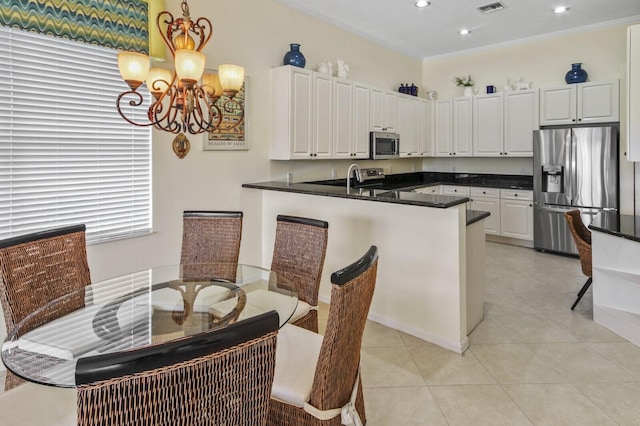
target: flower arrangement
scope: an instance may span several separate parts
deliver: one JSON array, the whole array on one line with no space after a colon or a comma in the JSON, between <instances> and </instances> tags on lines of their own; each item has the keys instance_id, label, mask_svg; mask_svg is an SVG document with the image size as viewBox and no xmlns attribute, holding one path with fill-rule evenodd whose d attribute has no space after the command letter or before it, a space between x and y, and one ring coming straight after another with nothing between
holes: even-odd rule
<instances>
[{"instance_id":1,"label":"flower arrangement","mask_svg":"<svg viewBox=\"0 0 640 426\"><path fill-rule=\"evenodd\" d=\"M474 84L472 80L470 75L469 74L466 78L464 77L455 77L454 80L453 80L457 87L470 87L474 86Z\"/></svg>"}]
</instances>

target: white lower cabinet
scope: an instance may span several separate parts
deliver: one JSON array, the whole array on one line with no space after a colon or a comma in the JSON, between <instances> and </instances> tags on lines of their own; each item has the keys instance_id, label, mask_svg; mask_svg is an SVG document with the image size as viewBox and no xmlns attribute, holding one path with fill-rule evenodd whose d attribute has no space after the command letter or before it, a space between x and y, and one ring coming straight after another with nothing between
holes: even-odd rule
<instances>
[{"instance_id":1,"label":"white lower cabinet","mask_svg":"<svg viewBox=\"0 0 640 426\"><path fill-rule=\"evenodd\" d=\"M516 190L508 190L502 189L500 192L500 226L501 230L500 235L507 237L526 240L533 240L533 195L532 191Z\"/></svg>"},{"instance_id":2,"label":"white lower cabinet","mask_svg":"<svg viewBox=\"0 0 640 426\"><path fill-rule=\"evenodd\" d=\"M425 194L437 194L441 195L442 193L441 189L441 185L432 185L434 186L430 186L418 188L415 189L415 192Z\"/></svg>"},{"instance_id":3,"label":"white lower cabinet","mask_svg":"<svg viewBox=\"0 0 640 426\"><path fill-rule=\"evenodd\" d=\"M470 190L470 197L471 201L470 206L471 210L486 211L491 215L484 220L486 234L496 235L500 235L500 211L501 207L500 200L500 190L495 188L471 187Z\"/></svg>"}]
</instances>

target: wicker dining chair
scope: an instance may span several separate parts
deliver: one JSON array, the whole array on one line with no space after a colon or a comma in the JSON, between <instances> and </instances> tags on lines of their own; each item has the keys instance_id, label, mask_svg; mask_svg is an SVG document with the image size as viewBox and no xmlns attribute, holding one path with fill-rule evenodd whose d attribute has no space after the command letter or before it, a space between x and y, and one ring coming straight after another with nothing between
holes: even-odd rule
<instances>
[{"instance_id":1,"label":"wicker dining chair","mask_svg":"<svg viewBox=\"0 0 640 426\"><path fill-rule=\"evenodd\" d=\"M376 282L378 251L373 245L363 257L354 263L332 274L332 290L328 321L324 337L294 325L287 324L279 331L276 359L276 368L269 410L268 424L273 426L290 425L340 425L343 408L353 419L358 415L363 425L366 420L359 366L362 337Z\"/></svg>"},{"instance_id":2,"label":"wicker dining chair","mask_svg":"<svg viewBox=\"0 0 640 426\"><path fill-rule=\"evenodd\" d=\"M203 276L203 272L214 273L217 278L233 281L236 275L236 266L238 262L241 240L243 213L238 211L183 211L183 233L181 255L181 264L186 265L184 275ZM205 267L209 268L216 264L214 272L196 270L200 268Z\"/></svg>"},{"instance_id":3,"label":"wicker dining chair","mask_svg":"<svg viewBox=\"0 0 640 426\"><path fill-rule=\"evenodd\" d=\"M319 288L326 254L328 235L328 222L314 219L293 216L277 215L276 233L271 268L276 274L278 287L297 291L300 302L291 322L294 324L318 333L318 316L317 312Z\"/></svg>"},{"instance_id":4,"label":"wicker dining chair","mask_svg":"<svg viewBox=\"0 0 640 426\"><path fill-rule=\"evenodd\" d=\"M579 210L572 210L564 214L567 221L574 241L577 248L581 264L583 274L589 278L578 293L577 298L571 308L573 311L592 283L592 258L591 237L591 233L587 227L583 223Z\"/></svg>"},{"instance_id":5,"label":"wicker dining chair","mask_svg":"<svg viewBox=\"0 0 640 426\"><path fill-rule=\"evenodd\" d=\"M278 323L278 315L274 310L263 314L198 336L186 345L183 339L132 351L81 358L76 366L77 396L77 425L82 426L115 425L197 425L225 426L264 425L267 417L270 394L274 373Z\"/></svg>"},{"instance_id":6,"label":"wicker dining chair","mask_svg":"<svg viewBox=\"0 0 640 426\"><path fill-rule=\"evenodd\" d=\"M8 332L32 313L56 299L82 289L91 283L90 273L86 254L85 225L74 225L65 227L13 237L0 241L0 295L6 326ZM63 304L57 304L48 310L43 310L42 315L30 319L30 324L21 327L26 332L85 306L85 295L83 291L78 291ZM8 390L22 383L21 379L7 370L4 390ZM47 363L43 357L34 359L34 363Z\"/></svg>"}]
</instances>

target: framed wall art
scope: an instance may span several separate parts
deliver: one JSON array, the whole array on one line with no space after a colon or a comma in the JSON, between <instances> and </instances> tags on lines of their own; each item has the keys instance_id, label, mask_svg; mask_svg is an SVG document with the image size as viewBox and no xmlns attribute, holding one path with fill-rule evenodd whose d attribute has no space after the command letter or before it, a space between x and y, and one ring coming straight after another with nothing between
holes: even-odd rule
<instances>
[{"instance_id":1,"label":"framed wall art","mask_svg":"<svg viewBox=\"0 0 640 426\"><path fill-rule=\"evenodd\" d=\"M248 79L246 76L242 87L232 98L222 95L215 104L216 114L220 114L220 125L217 129L210 132L205 132L205 139L203 142L203 151L230 150L249 150L246 102L246 98L248 90Z\"/></svg>"}]
</instances>

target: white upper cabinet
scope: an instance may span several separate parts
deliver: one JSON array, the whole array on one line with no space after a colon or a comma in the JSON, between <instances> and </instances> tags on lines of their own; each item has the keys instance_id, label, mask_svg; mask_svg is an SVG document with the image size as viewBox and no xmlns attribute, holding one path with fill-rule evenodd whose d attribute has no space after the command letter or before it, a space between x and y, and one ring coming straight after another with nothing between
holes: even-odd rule
<instances>
[{"instance_id":1,"label":"white upper cabinet","mask_svg":"<svg viewBox=\"0 0 640 426\"><path fill-rule=\"evenodd\" d=\"M435 156L434 137L434 103L426 99L418 98L419 105L420 109L419 116L419 155L424 157L431 156Z\"/></svg>"},{"instance_id":2,"label":"white upper cabinet","mask_svg":"<svg viewBox=\"0 0 640 426\"><path fill-rule=\"evenodd\" d=\"M420 136L421 106L417 97L405 95L398 95L397 100L397 127L396 131L400 136L400 156L405 157L418 156L420 147Z\"/></svg>"},{"instance_id":3,"label":"white upper cabinet","mask_svg":"<svg viewBox=\"0 0 640 426\"><path fill-rule=\"evenodd\" d=\"M473 97L473 156L495 156L504 155L503 130L503 93L495 93L493 94L481 95Z\"/></svg>"},{"instance_id":4,"label":"white upper cabinet","mask_svg":"<svg viewBox=\"0 0 640 426\"><path fill-rule=\"evenodd\" d=\"M452 100L436 100L434 106L434 134L435 156L453 156L453 142L452 137L453 127L453 117Z\"/></svg>"},{"instance_id":5,"label":"white upper cabinet","mask_svg":"<svg viewBox=\"0 0 640 426\"><path fill-rule=\"evenodd\" d=\"M332 140L333 120L332 112L334 103L332 93L332 77L324 74L313 73L313 88L314 94L312 97L312 125L311 156L314 160L319 158L324 159L332 158L333 152Z\"/></svg>"},{"instance_id":6,"label":"white upper cabinet","mask_svg":"<svg viewBox=\"0 0 640 426\"><path fill-rule=\"evenodd\" d=\"M393 91L371 87L370 98L371 103L370 110L370 115L371 123L370 127L372 131L386 131L395 132L397 129L397 93Z\"/></svg>"},{"instance_id":7,"label":"white upper cabinet","mask_svg":"<svg viewBox=\"0 0 640 426\"><path fill-rule=\"evenodd\" d=\"M311 158L313 153L312 148L313 115L312 108L313 80L311 71L294 67L284 67L272 69L272 106L271 159Z\"/></svg>"},{"instance_id":8,"label":"white upper cabinet","mask_svg":"<svg viewBox=\"0 0 640 426\"><path fill-rule=\"evenodd\" d=\"M453 143L453 156L472 156L473 120L473 108L472 97L459 97L453 99L453 135L452 139Z\"/></svg>"},{"instance_id":9,"label":"white upper cabinet","mask_svg":"<svg viewBox=\"0 0 640 426\"><path fill-rule=\"evenodd\" d=\"M370 106L368 85L334 77L333 86L334 107L333 111L334 133L333 137L334 145L334 158L369 158L369 111Z\"/></svg>"},{"instance_id":10,"label":"white upper cabinet","mask_svg":"<svg viewBox=\"0 0 640 426\"><path fill-rule=\"evenodd\" d=\"M365 159L369 158L370 152L369 134L370 130L370 89L369 85L363 83L353 82L353 130L354 132L352 150L354 158Z\"/></svg>"},{"instance_id":11,"label":"white upper cabinet","mask_svg":"<svg viewBox=\"0 0 640 426\"><path fill-rule=\"evenodd\" d=\"M532 89L530 90L516 91L504 93L504 148L503 155L510 156L533 157L533 131L539 129L539 89Z\"/></svg>"},{"instance_id":12,"label":"white upper cabinet","mask_svg":"<svg viewBox=\"0 0 640 426\"><path fill-rule=\"evenodd\" d=\"M627 153L627 159L630 161L640 161L640 25L629 26L627 32L628 39L627 42L627 91L627 138L628 142Z\"/></svg>"},{"instance_id":13,"label":"white upper cabinet","mask_svg":"<svg viewBox=\"0 0 640 426\"><path fill-rule=\"evenodd\" d=\"M579 83L555 88L541 88L540 113L540 125L565 125L615 122L619 121L619 80L614 81L592 82Z\"/></svg>"}]
</instances>

